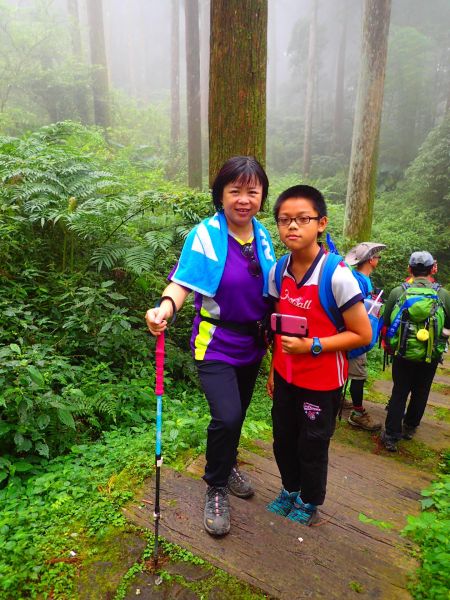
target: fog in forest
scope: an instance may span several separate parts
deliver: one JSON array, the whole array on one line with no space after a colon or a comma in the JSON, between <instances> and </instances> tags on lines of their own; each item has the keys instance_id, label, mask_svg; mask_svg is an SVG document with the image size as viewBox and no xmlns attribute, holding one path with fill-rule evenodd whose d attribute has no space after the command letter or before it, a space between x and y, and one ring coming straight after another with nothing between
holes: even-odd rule
<instances>
[{"instance_id":1,"label":"fog in forest","mask_svg":"<svg viewBox=\"0 0 450 600\"><path fill-rule=\"evenodd\" d=\"M94 113L91 83L102 67L93 66L92 47L93 17L85 0L3 0L0 5L1 28L0 33L0 130L3 135L18 135L48 123L67 119L110 127L109 140L118 145L140 147L151 165L165 160L174 149L171 134L171 76L173 48L173 11L178 11L178 33L180 132L177 142L179 161L178 176L186 171L186 69L185 8L183 0L103 0L103 24L110 114L106 123L99 122ZM427 135L441 120L450 103L450 3L446 0L392 0L379 158L379 176L385 178L387 186L396 181L414 158ZM317 29L312 136L312 175L326 177L348 168L360 61L363 0L317 0ZM267 43L267 166L274 173L301 172L304 130L309 31L313 2L309 0L269 0ZM209 0L199 0L199 36L201 123L203 171L207 173L208 131ZM93 37L98 41L102 34L96 29Z\"/></svg>"}]
</instances>

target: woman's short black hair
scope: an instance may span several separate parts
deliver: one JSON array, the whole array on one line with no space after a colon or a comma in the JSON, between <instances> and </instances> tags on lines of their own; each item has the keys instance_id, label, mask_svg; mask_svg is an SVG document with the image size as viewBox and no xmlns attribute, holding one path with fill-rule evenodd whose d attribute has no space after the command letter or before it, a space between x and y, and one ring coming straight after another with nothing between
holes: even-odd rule
<instances>
[{"instance_id":1,"label":"woman's short black hair","mask_svg":"<svg viewBox=\"0 0 450 600\"><path fill-rule=\"evenodd\" d=\"M253 156L235 156L226 161L218 173L212 185L212 194L214 206L218 210L222 210L222 200L223 190L226 185L232 182L238 182L241 184L251 184L257 182L262 185L262 196L261 209L263 208L264 202L268 194L269 183L268 178L261 164Z\"/></svg>"},{"instance_id":2,"label":"woman's short black hair","mask_svg":"<svg viewBox=\"0 0 450 600\"><path fill-rule=\"evenodd\" d=\"M320 217L327 216L327 208L325 200L321 192L317 189L308 185L297 185L289 188L281 193L277 199L273 209L275 220L277 220L279 212L283 203L289 199L293 199L304 198L310 200L312 203L314 208Z\"/></svg>"}]
</instances>

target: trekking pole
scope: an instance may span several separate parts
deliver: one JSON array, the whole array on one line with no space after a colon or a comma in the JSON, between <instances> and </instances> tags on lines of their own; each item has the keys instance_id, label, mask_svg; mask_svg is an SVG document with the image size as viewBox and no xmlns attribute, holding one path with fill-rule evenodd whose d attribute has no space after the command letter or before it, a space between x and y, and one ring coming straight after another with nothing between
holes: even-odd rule
<instances>
[{"instance_id":1,"label":"trekking pole","mask_svg":"<svg viewBox=\"0 0 450 600\"><path fill-rule=\"evenodd\" d=\"M162 417L162 398L164 391L164 354L165 336L162 332L157 338L156 343L156 377L155 392L157 405L156 406L156 436L155 459L156 469L155 492L155 503L154 514L155 532L154 551L153 555L154 563L154 568L156 571L158 560L158 537L160 513L160 471L163 460L161 453Z\"/></svg>"}]
</instances>

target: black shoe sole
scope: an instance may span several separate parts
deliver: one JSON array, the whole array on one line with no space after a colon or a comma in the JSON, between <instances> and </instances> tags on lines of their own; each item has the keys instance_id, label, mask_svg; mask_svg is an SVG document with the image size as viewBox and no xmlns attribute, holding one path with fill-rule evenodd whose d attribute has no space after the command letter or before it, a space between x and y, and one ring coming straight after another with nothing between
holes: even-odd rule
<instances>
[{"instance_id":1,"label":"black shoe sole","mask_svg":"<svg viewBox=\"0 0 450 600\"><path fill-rule=\"evenodd\" d=\"M253 490L244 494L240 493L237 493L230 488L227 489L229 489L229 493L234 496L243 499L247 499L251 497L255 494L255 491Z\"/></svg>"}]
</instances>

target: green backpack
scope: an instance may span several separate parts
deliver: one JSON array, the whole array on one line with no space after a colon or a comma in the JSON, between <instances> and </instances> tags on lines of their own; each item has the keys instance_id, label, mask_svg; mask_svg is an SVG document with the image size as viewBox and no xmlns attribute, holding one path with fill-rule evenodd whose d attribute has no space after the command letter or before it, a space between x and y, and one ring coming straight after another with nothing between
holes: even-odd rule
<instances>
[{"instance_id":1,"label":"green backpack","mask_svg":"<svg viewBox=\"0 0 450 600\"><path fill-rule=\"evenodd\" d=\"M386 335L386 341L393 353L411 361L430 363L440 358L446 347L446 341L442 335L442 331L444 327L445 314L443 305L437 293L440 286L436 284L429 288L425 287L416 287L412 284L403 283L402 286L404 290L393 309L391 316L391 324Z\"/></svg>"}]
</instances>

